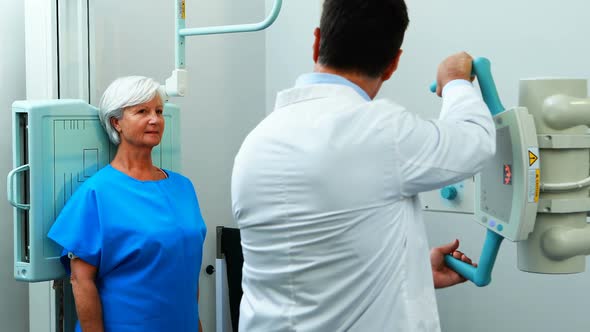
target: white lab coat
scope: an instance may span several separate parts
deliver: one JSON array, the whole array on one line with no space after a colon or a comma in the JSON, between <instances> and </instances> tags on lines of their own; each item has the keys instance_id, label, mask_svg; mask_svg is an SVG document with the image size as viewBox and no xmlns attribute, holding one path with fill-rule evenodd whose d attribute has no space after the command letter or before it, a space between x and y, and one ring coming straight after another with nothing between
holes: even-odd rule
<instances>
[{"instance_id":1,"label":"white lab coat","mask_svg":"<svg viewBox=\"0 0 590 332\"><path fill-rule=\"evenodd\" d=\"M315 84L279 92L275 110L248 135L235 159L232 181L232 204L234 216L241 230L244 259L242 287L244 292L240 310L240 331L411 331L440 331L426 236L417 193L455 182L475 174L495 151L495 128L488 109L472 86L460 84L446 87L439 121L427 121L387 100L366 101L350 87L336 84Z\"/></svg>"}]
</instances>

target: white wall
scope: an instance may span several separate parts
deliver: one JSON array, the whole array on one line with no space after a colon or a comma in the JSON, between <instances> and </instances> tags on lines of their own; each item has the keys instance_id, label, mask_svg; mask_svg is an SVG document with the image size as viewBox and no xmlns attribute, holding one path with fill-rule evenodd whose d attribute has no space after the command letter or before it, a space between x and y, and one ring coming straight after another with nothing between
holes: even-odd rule
<instances>
[{"instance_id":1,"label":"white wall","mask_svg":"<svg viewBox=\"0 0 590 332\"><path fill-rule=\"evenodd\" d=\"M492 69L501 98L506 107L517 105L518 79L527 77L550 76L570 76L590 78L588 59L590 48L587 39L590 23L584 16L590 11L590 3L583 0L572 0L565 2L550 2L530 0L503 0L483 2L464 0L447 1L407 0L411 22L403 47L404 51L399 70L390 82L386 83L379 97L390 98L427 117L436 117L441 101L428 91L428 87L435 77L437 65L447 55L466 49L475 56L487 56L492 62ZM516 246L506 240L498 257L491 285L481 288L466 284L438 291L437 295L443 331L464 332L476 331L505 332L528 331L546 332L559 331L578 332L589 331L590 317L587 312L590 307L590 273L554 276L523 273L516 268ZM267 107L271 107L277 90L291 87L298 74L312 70L311 47L313 40L313 28L319 21L319 0L287 1L278 22L267 33ZM425 213L430 244L434 246L459 238L465 251L477 259L482 247L485 230L465 215L437 213Z\"/></svg>"},{"instance_id":2,"label":"white wall","mask_svg":"<svg viewBox=\"0 0 590 332\"><path fill-rule=\"evenodd\" d=\"M187 37L186 61L190 79L186 97L170 100L180 105L182 114L182 172L192 180L196 188L204 218L208 228L202 270L208 265L215 265L215 227L219 225L235 227L231 212L230 191L230 182L234 156L246 135L264 116L265 73L264 32L242 34ZM116 77L133 74L151 76L162 82L169 76L174 68L173 9L174 1L150 1L148 7L143 0L95 0L94 4L95 32L97 56L96 65L96 88L93 95L100 96L108 84ZM186 1L187 27L259 22L265 15L264 1ZM200 305L204 331L215 331L215 298L214 275L210 276L201 272Z\"/></svg>"},{"instance_id":3,"label":"white wall","mask_svg":"<svg viewBox=\"0 0 590 332\"><path fill-rule=\"evenodd\" d=\"M293 1L285 0L283 4L280 15L273 25L266 32L266 102L267 112L271 112L274 105L276 93L281 90L292 86L299 74L313 70L312 49L314 28L319 25L320 11L322 0L301 0ZM271 7L275 0L266 0L267 12Z\"/></svg>"},{"instance_id":4,"label":"white wall","mask_svg":"<svg viewBox=\"0 0 590 332\"><path fill-rule=\"evenodd\" d=\"M0 233L0 330L5 331L23 332L28 330L28 284L15 281L13 275L13 229L12 218L13 208L7 203L6 190L6 175L12 168L12 134L11 105L14 100L25 99L24 27L23 3L19 1L2 1L0 8L3 17L0 23L0 92L0 174L4 175L0 177L0 222L2 223Z\"/></svg>"}]
</instances>

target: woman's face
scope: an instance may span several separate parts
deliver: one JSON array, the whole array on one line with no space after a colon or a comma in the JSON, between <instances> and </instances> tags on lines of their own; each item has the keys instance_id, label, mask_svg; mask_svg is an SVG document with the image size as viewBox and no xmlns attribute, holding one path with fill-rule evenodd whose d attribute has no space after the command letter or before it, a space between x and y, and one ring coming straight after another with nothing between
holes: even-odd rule
<instances>
[{"instance_id":1,"label":"woman's face","mask_svg":"<svg viewBox=\"0 0 590 332\"><path fill-rule=\"evenodd\" d=\"M164 131L165 123L163 115L163 104L160 97L157 93L154 98L148 102L128 107L123 110L123 114L121 120L113 119L113 126L119 133L121 144L126 144L137 147L147 147L152 148L160 143Z\"/></svg>"}]
</instances>

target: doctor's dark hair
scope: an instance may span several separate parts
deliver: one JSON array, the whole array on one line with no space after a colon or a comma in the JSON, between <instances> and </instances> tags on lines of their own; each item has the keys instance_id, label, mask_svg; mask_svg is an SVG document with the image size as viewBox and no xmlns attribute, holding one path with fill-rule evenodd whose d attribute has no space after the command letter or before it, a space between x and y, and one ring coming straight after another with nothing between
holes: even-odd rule
<instances>
[{"instance_id":1,"label":"doctor's dark hair","mask_svg":"<svg viewBox=\"0 0 590 332\"><path fill-rule=\"evenodd\" d=\"M353 71L375 78L380 76L395 57L401 46L409 21L405 0L324 0L320 26L320 34L319 57L318 62L322 65L342 70Z\"/></svg>"},{"instance_id":2,"label":"doctor's dark hair","mask_svg":"<svg viewBox=\"0 0 590 332\"><path fill-rule=\"evenodd\" d=\"M158 94L163 102L165 100L163 91L161 91L160 84L151 78L140 76L128 76L118 78L109 85L105 91L99 103L99 119L111 142L117 146L120 142L119 132L111 125L111 118L121 119L125 108L151 101Z\"/></svg>"}]
</instances>

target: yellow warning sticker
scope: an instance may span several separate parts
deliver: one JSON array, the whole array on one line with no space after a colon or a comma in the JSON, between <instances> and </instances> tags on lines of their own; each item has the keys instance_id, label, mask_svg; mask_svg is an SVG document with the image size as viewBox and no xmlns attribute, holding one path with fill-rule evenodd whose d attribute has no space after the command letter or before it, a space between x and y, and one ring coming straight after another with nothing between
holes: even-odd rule
<instances>
[{"instance_id":1,"label":"yellow warning sticker","mask_svg":"<svg viewBox=\"0 0 590 332\"><path fill-rule=\"evenodd\" d=\"M539 163L540 165L539 156L539 148L537 147L530 147L529 146L528 151L529 169L539 169Z\"/></svg>"},{"instance_id":2,"label":"yellow warning sticker","mask_svg":"<svg viewBox=\"0 0 590 332\"><path fill-rule=\"evenodd\" d=\"M529 203L536 203L539 201L540 189L540 183L541 185L540 176L540 169L528 169L528 179L527 194Z\"/></svg>"},{"instance_id":3,"label":"yellow warning sticker","mask_svg":"<svg viewBox=\"0 0 590 332\"><path fill-rule=\"evenodd\" d=\"M538 159L538 158L533 152L529 151L528 154L529 152L529 166L532 166Z\"/></svg>"},{"instance_id":4,"label":"yellow warning sticker","mask_svg":"<svg viewBox=\"0 0 590 332\"><path fill-rule=\"evenodd\" d=\"M534 202L538 202L540 193L540 183L541 185L540 176L540 169L536 169L535 180L535 191Z\"/></svg>"},{"instance_id":5,"label":"yellow warning sticker","mask_svg":"<svg viewBox=\"0 0 590 332\"><path fill-rule=\"evenodd\" d=\"M185 0L179 0L181 3L179 7L180 11L180 15L181 19L185 19Z\"/></svg>"}]
</instances>

